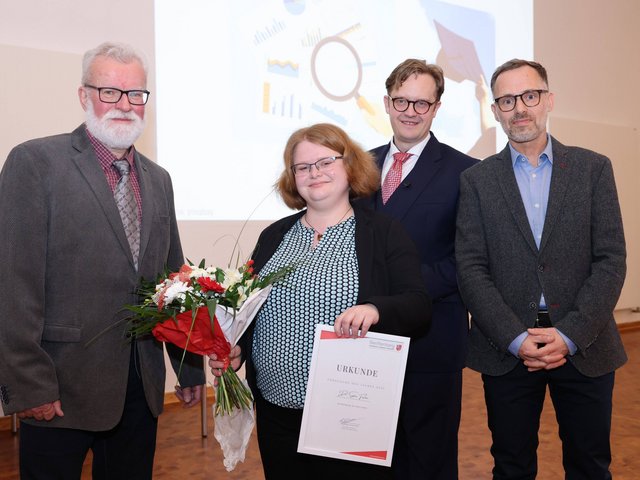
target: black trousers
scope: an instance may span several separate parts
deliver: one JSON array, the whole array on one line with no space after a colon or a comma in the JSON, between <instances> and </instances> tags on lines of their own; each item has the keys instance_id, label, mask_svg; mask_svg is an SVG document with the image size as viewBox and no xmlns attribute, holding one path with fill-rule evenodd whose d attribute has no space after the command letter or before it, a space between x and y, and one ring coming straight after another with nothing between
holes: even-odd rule
<instances>
[{"instance_id":1,"label":"black trousers","mask_svg":"<svg viewBox=\"0 0 640 480\"><path fill-rule=\"evenodd\" d=\"M391 468L313 455L298 453L297 449L302 417L302 410L285 408L272 404L256 394L256 419L258 442L265 476L265 480L277 480L298 478L308 480L332 480L345 479L388 480L392 478Z\"/></svg>"},{"instance_id":2,"label":"black trousers","mask_svg":"<svg viewBox=\"0 0 640 480\"><path fill-rule=\"evenodd\" d=\"M20 472L22 480L72 480L81 478L82 467L88 451L92 450L93 456L92 475L94 480L148 480L152 478L153 462L156 442L157 422L149 409L145 398L141 380L136 370L136 363L132 353L130 365L126 398L122 417L118 425L109 431L97 432L72 429L35 426L22 422L20 429Z\"/></svg>"},{"instance_id":3,"label":"black trousers","mask_svg":"<svg viewBox=\"0 0 640 480\"><path fill-rule=\"evenodd\" d=\"M392 467L395 480L456 480L458 476L458 432L461 415L462 383L462 370L454 372L407 372L405 378Z\"/></svg>"},{"instance_id":4,"label":"black trousers","mask_svg":"<svg viewBox=\"0 0 640 480\"><path fill-rule=\"evenodd\" d=\"M609 465L611 461L610 438L614 372L596 378L586 377L576 370L570 361L561 367L550 371L528 372L522 362L508 374L496 377L482 375L484 385L489 427L492 433L493 444L491 450L495 463L492 476L496 480L535 479L537 472L537 454L539 422L547 387L553 403L559 427L559 435L562 441L563 463L567 480L589 479L598 480L610 479Z\"/></svg>"}]
</instances>

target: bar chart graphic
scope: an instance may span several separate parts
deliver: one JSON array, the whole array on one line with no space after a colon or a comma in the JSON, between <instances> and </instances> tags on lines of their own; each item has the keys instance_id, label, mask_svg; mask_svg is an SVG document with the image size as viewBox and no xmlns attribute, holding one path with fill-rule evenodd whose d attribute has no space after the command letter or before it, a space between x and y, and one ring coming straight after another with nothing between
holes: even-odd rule
<instances>
[{"instance_id":1,"label":"bar chart graphic","mask_svg":"<svg viewBox=\"0 0 640 480\"><path fill-rule=\"evenodd\" d=\"M270 115L300 120L303 116L303 112L302 105L294 93L272 93L272 85L268 82L264 82L263 87L262 112Z\"/></svg>"}]
</instances>

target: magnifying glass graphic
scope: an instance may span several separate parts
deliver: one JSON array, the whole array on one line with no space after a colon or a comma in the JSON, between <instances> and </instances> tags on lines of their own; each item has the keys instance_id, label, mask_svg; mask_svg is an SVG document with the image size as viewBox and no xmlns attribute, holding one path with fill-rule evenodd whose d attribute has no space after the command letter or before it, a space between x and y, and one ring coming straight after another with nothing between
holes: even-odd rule
<instances>
[{"instance_id":1,"label":"magnifying glass graphic","mask_svg":"<svg viewBox=\"0 0 640 480\"><path fill-rule=\"evenodd\" d=\"M371 115L375 115L375 111L365 98L359 94L363 73L361 60L356 50L349 42L338 36L331 36L323 39L316 44L311 55L311 72L314 83L323 95L334 101L346 101L355 97L357 105ZM352 84L353 88L349 89Z\"/></svg>"}]
</instances>

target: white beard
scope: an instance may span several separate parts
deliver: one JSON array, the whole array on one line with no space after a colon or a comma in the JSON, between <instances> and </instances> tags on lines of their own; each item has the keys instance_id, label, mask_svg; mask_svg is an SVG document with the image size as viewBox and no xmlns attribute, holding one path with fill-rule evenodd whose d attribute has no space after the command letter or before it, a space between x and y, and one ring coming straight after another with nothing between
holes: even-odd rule
<instances>
[{"instance_id":1,"label":"white beard","mask_svg":"<svg viewBox=\"0 0 640 480\"><path fill-rule=\"evenodd\" d=\"M116 149L128 149L140 136L143 132L145 127L145 120L139 116L133 111L125 112L115 109L109 111L101 118L96 117L92 102L88 100L85 115L85 122L88 129L92 135L109 148ZM126 125L114 124L108 120L115 118L132 120L132 123Z\"/></svg>"}]
</instances>

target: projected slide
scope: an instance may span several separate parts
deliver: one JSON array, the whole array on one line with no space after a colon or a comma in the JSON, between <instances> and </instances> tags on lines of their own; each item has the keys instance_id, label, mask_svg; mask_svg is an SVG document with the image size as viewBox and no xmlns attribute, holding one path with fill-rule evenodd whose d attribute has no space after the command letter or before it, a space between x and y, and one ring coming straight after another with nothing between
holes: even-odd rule
<instances>
[{"instance_id":1,"label":"projected slide","mask_svg":"<svg viewBox=\"0 0 640 480\"><path fill-rule=\"evenodd\" d=\"M400 61L410 57L437 63L445 70L446 84L441 107L432 127L439 140L482 159L506 141L494 122L490 109L489 78L497 65L513 57L533 58L532 4L530 0L235 0L231 1L189 0L170 2L158 0L155 5L156 25L156 101L158 129L158 162L172 173L178 217L182 220L273 220L290 212L271 190L282 168L282 150L289 135L298 128L319 122L329 122L341 126L367 150L390 141L392 134L383 102L385 78Z\"/></svg>"}]
</instances>

